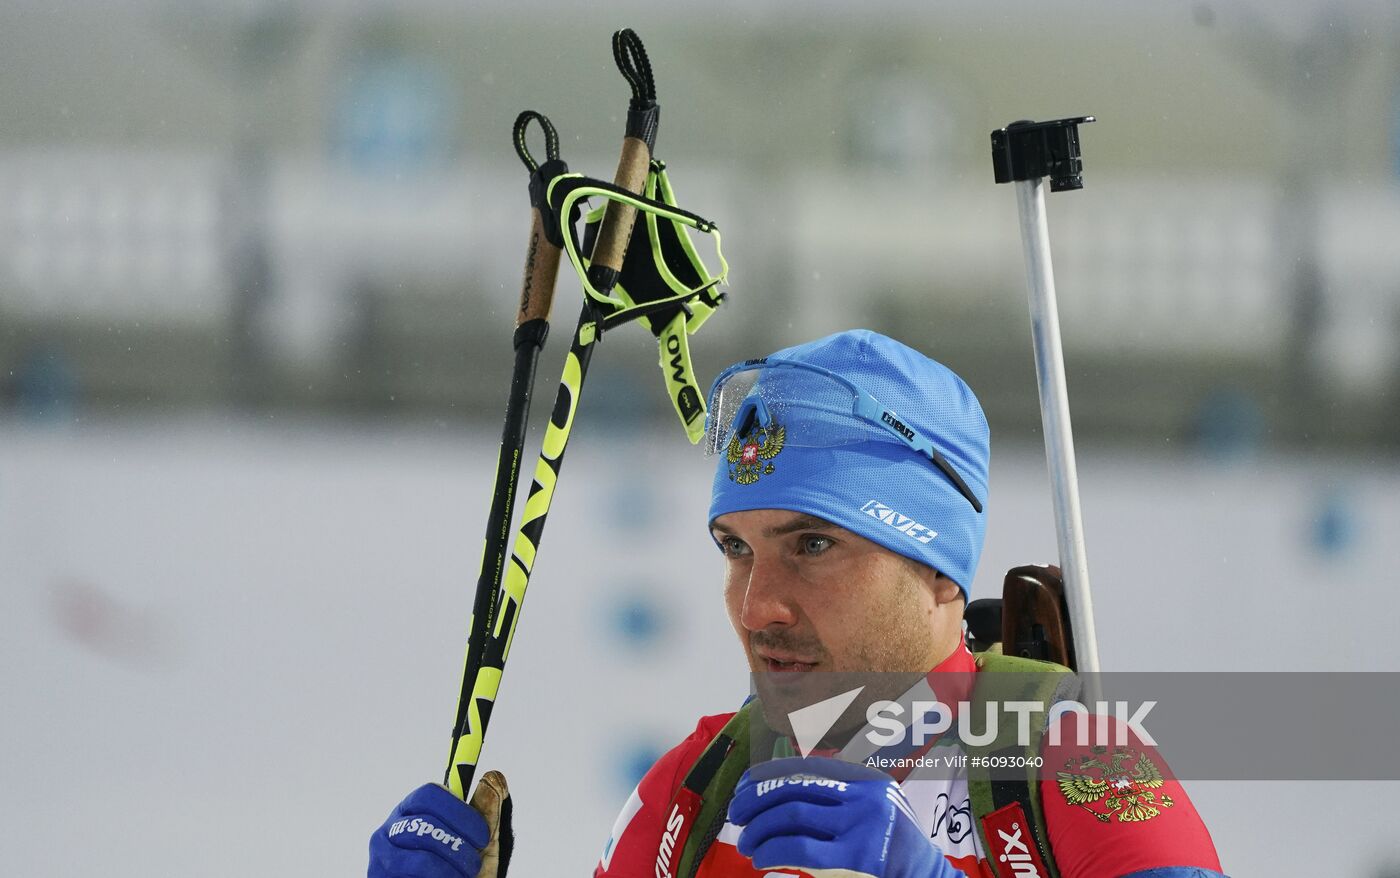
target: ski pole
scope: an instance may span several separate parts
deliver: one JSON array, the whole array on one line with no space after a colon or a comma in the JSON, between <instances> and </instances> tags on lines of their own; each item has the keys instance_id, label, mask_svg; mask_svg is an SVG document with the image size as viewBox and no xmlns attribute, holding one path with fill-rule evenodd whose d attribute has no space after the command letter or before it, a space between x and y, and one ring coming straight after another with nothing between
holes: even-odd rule
<instances>
[{"instance_id":1,"label":"ski pole","mask_svg":"<svg viewBox=\"0 0 1400 878\"><path fill-rule=\"evenodd\" d=\"M1021 233L1027 271L1034 353L1047 458L1050 473L1059 552L1075 646L1076 670L1085 674L1083 697L1091 705L1101 699L1099 664L1061 340L1043 188L1044 178L1049 177L1051 192L1082 189L1082 168L1077 125L1095 120L1089 116L1043 122L1018 121L991 133L995 182L1015 182Z\"/></svg>"},{"instance_id":2,"label":"ski pole","mask_svg":"<svg viewBox=\"0 0 1400 878\"><path fill-rule=\"evenodd\" d=\"M529 580L561 468L593 347L601 331L601 317L591 300L585 297L531 485L492 617L486 622L489 631L480 657L468 653L459 716L446 778L448 789L465 800L472 781ZM628 28L613 34L614 58L632 89L624 141L615 184L637 195L643 190L656 136L659 111L650 65L640 39ZM588 280L603 296L612 291L620 274L636 216L636 208L613 201L608 204L592 254Z\"/></svg>"},{"instance_id":3,"label":"ski pole","mask_svg":"<svg viewBox=\"0 0 1400 878\"><path fill-rule=\"evenodd\" d=\"M464 735L471 736L477 727L469 719L471 668L479 666L485 649L488 627L495 614L513 512L538 356L548 334L548 322L562 250L546 232L550 225L544 192L549 180L569 170L560 158L557 132L547 117L529 110L518 115L513 132L517 153L531 175L532 222L528 240L520 300L513 339L515 357L484 542L469 631L462 690L457 706L451 755ZM537 165L524 139L530 121L538 121L546 137L546 162Z\"/></svg>"}]
</instances>

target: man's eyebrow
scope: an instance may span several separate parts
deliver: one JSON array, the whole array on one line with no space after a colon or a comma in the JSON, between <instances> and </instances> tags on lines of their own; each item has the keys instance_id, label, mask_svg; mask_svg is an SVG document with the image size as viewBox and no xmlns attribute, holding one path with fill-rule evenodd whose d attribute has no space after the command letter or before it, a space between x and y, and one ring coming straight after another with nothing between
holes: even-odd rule
<instances>
[{"instance_id":1,"label":"man's eyebrow","mask_svg":"<svg viewBox=\"0 0 1400 878\"><path fill-rule=\"evenodd\" d=\"M835 530L837 526L825 520L808 515L802 515L786 523L768 528L764 532L764 536L771 537L780 536L803 530ZM734 536L734 531L720 522L716 522L711 525L711 531Z\"/></svg>"},{"instance_id":2,"label":"man's eyebrow","mask_svg":"<svg viewBox=\"0 0 1400 878\"><path fill-rule=\"evenodd\" d=\"M784 535L803 530L832 530L838 526L824 520L810 515L803 515L784 524L768 528L764 533L770 537Z\"/></svg>"}]
</instances>

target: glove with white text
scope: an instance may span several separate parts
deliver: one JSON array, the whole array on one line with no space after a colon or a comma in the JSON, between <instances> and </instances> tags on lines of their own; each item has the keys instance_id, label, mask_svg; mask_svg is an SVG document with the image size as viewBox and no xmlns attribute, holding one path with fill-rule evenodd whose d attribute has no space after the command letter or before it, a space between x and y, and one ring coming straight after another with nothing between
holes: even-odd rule
<instances>
[{"instance_id":1,"label":"glove with white text","mask_svg":"<svg viewBox=\"0 0 1400 878\"><path fill-rule=\"evenodd\" d=\"M910 805L891 777L871 767L820 757L778 759L752 767L741 777L729 809L729 821L742 828L737 847L740 853L750 858L757 869L799 869L815 876L868 876L872 878L960 878L964 874L950 865L940 849L921 830Z\"/></svg>"},{"instance_id":2,"label":"glove with white text","mask_svg":"<svg viewBox=\"0 0 1400 878\"><path fill-rule=\"evenodd\" d=\"M444 787L429 783L411 792L396 808L370 838L368 878L504 878L513 846L511 819L512 806L503 775L492 770L481 777L469 806Z\"/></svg>"}]
</instances>

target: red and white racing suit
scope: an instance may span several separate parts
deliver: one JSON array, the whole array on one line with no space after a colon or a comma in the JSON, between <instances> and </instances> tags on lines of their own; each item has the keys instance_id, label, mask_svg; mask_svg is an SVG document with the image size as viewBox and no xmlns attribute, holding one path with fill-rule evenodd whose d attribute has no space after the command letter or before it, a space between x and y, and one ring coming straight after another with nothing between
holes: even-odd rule
<instances>
[{"instance_id":1,"label":"red and white racing suit","mask_svg":"<svg viewBox=\"0 0 1400 878\"><path fill-rule=\"evenodd\" d=\"M1133 740L1136 749L1161 769L1162 783L1153 789L1157 807L1108 814L1102 804L1072 803L1057 783L1047 781L1039 785L1049 844L1062 878L1113 878L1159 867L1195 867L1220 872L1219 861L1210 835L1179 782L1172 777L1153 748ZM691 735L656 761L637 786L618 817L602 857L595 870L595 878L631 878L670 875L670 870L656 868L669 805L691 766L733 714L702 717ZM893 771L924 830L954 866L973 878L996 878L975 828L965 769L950 773L945 767L923 772L917 767L905 772ZM746 878L764 874L736 849L739 828L727 822L701 864L696 878ZM1042 750L1045 766L1075 766L1098 755L1067 731L1054 746L1046 735ZM977 672L972 654L961 647L933 672ZM1023 868L1016 874L1035 874Z\"/></svg>"}]
</instances>

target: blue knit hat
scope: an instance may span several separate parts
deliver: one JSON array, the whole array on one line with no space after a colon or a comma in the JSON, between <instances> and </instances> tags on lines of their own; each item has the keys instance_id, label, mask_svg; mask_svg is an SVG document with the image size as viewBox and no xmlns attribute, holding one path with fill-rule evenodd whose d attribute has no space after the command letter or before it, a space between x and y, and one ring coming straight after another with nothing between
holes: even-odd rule
<instances>
[{"instance_id":1,"label":"blue knit hat","mask_svg":"<svg viewBox=\"0 0 1400 878\"><path fill-rule=\"evenodd\" d=\"M943 573L968 593L984 542L990 437L985 417L971 389L947 367L892 339L867 330L851 330L729 367L717 378L710 395L708 448L718 456L709 520L730 512L761 509L783 509L817 516Z\"/></svg>"}]
</instances>

